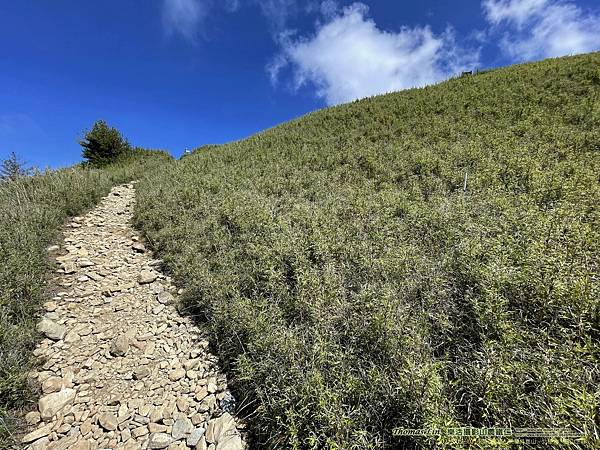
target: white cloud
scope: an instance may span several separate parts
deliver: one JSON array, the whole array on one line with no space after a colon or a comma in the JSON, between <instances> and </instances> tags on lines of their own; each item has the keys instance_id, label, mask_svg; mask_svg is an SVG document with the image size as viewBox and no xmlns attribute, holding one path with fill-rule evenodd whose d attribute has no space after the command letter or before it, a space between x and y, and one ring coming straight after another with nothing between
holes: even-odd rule
<instances>
[{"instance_id":1,"label":"white cloud","mask_svg":"<svg viewBox=\"0 0 600 450\"><path fill-rule=\"evenodd\" d=\"M456 45L451 29L437 35L427 27L403 27L397 32L390 32L379 29L371 18L367 17L368 7L361 3L354 3L329 17L326 23L317 25L316 34L309 39L287 39L282 44L284 49L267 68L273 81L277 80L283 68L289 65L294 73L295 86L312 85L316 87L318 96L324 98L327 104L335 104L376 94L426 85L440 81L476 63L478 56L477 50L469 56Z\"/></svg>"},{"instance_id":2,"label":"white cloud","mask_svg":"<svg viewBox=\"0 0 600 450\"><path fill-rule=\"evenodd\" d=\"M279 74L281 70L285 68L289 64L285 55L280 53L278 54L267 64L266 69L269 75L272 85L275 86L278 84Z\"/></svg>"},{"instance_id":3,"label":"white cloud","mask_svg":"<svg viewBox=\"0 0 600 450\"><path fill-rule=\"evenodd\" d=\"M544 7L547 0L513 0L505 1L485 0L483 4L486 16L491 23L497 24L504 20L510 20L515 22L518 26L522 26L525 21L534 13Z\"/></svg>"},{"instance_id":4,"label":"white cloud","mask_svg":"<svg viewBox=\"0 0 600 450\"><path fill-rule=\"evenodd\" d=\"M200 0L164 0L163 5L163 24L168 35L179 34L190 41L195 42L200 31L200 26L207 13L207 6Z\"/></svg>"},{"instance_id":5,"label":"white cloud","mask_svg":"<svg viewBox=\"0 0 600 450\"><path fill-rule=\"evenodd\" d=\"M331 18L335 16L335 15L339 9L339 7L338 3L334 0L324 0L320 5L320 11L323 16L327 18Z\"/></svg>"},{"instance_id":6,"label":"white cloud","mask_svg":"<svg viewBox=\"0 0 600 450\"><path fill-rule=\"evenodd\" d=\"M510 27L510 31L505 33L500 43L502 51L516 61L546 58L593 51L600 48L600 16L591 13L587 13L571 2L559 0L484 0L482 4L487 20L494 26L505 24Z\"/></svg>"}]
</instances>

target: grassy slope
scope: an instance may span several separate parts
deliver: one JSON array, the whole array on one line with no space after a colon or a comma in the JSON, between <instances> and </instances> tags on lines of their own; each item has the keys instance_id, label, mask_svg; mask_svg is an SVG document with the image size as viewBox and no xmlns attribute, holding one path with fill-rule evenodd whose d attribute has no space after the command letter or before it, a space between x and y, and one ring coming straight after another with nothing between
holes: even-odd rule
<instances>
[{"instance_id":1,"label":"grassy slope","mask_svg":"<svg viewBox=\"0 0 600 450\"><path fill-rule=\"evenodd\" d=\"M201 150L168 167L138 187L137 222L187 291L187 305L210 324L217 347L243 401L251 403L242 413L253 413L252 425L259 447L304 448L362 448L405 447L432 442L391 437L391 428L445 425L499 426L571 426L598 434L600 325L598 272L600 235L600 53L499 69L430 87L381 96L317 112L235 143ZM462 192L465 172L469 174L467 192Z\"/></svg>"},{"instance_id":2,"label":"grassy slope","mask_svg":"<svg viewBox=\"0 0 600 450\"><path fill-rule=\"evenodd\" d=\"M40 304L44 299L45 282L49 265L45 248L56 237L58 229L69 216L75 215L92 206L115 185L143 176L151 168L167 163L170 157L163 153L138 151L137 155L131 159L102 169L89 169L78 166L22 179L14 182L0 183L0 415L0 449L11 446L10 432L15 426L14 414L27 405L30 391L27 385L26 374L34 362L31 358L31 352L38 338L35 328L35 320Z\"/></svg>"}]
</instances>

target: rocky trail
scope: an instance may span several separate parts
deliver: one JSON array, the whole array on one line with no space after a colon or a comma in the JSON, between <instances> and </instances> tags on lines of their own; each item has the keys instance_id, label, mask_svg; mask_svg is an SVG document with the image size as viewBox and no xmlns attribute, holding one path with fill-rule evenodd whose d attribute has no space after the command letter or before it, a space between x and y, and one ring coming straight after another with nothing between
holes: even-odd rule
<instances>
[{"instance_id":1,"label":"rocky trail","mask_svg":"<svg viewBox=\"0 0 600 450\"><path fill-rule=\"evenodd\" d=\"M65 231L64 244L50 248L59 263L55 283L59 288L54 298L44 304L45 313L37 328L45 336L34 353L43 363L32 376L41 386L42 391L37 410L26 414L27 429L22 439L23 445L30 449L183 449L240 450L245 448L238 421L232 416L235 405L224 376L219 373L216 358L208 352L208 342L189 318L180 316L175 306L177 292L170 279L157 271L158 261L152 259L130 225L135 198L134 184L116 187L86 216L74 218Z\"/></svg>"}]
</instances>

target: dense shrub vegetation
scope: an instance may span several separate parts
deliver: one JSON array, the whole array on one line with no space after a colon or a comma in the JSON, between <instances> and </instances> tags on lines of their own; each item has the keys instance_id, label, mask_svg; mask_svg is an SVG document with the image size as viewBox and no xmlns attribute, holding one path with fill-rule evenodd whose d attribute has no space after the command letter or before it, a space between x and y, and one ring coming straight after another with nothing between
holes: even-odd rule
<instances>
[{"instance_id":1,"label":"dense shrub vegetation","mask_svg":"<svg viewBox=\"0 0 600 450\"><path fill-rule=\"evenodd\" d=\"M435 86L376 97L313 113L239 142L198 151L139 184L136 221L186 290L186 306L209 324L216 347L226 363L254 432L257 448L398 448L434 445L432 440L393 437L393 427L475 426L570 427L587 432L587 440L571 446L598 446L600 391L600 286L598 278L600 248L600 53L516 66L456 79ZM491 443L478 440L480 447L489 448ZM442 438L440 446L453 444Z\"/></svg>"},{"instance_id":2,"label":"dense shrub vegetation","mask_svg":"<svg viewBox=\"0 0 600 450\"><path fill-rule=\"evenodd\" d=\"M90 165L101 166L114 162L120 158L127 157L132 151L131 145L121 134L119 130L110 126L105 122L101 120L95 122L91 130L88 131L80 142L83 149L82 155Z\"/></svg>"},{"instance_id":3,"label":"dense shrub vegetation","mask_svg":"<svg viewBox=\"0 0 600 450\"><path fill-rule=\"evenodd\" d=\"M31 352L38 338L35 328L35 319L40 304L44 299L45 282L49 266L46 248L57 236L58 229L66 219L92 206L116 184L139 178L171 159L164 153L137 150L127 159L101 169L94 169L81 166L49 172L29 177L23 176L11 181L0 182L0 440L0 448L6 448L10 441L10 431L15 425L12 413L25 406L29 398L26 376L26 372L32 367Z\"/></svg>"}]
</instances>

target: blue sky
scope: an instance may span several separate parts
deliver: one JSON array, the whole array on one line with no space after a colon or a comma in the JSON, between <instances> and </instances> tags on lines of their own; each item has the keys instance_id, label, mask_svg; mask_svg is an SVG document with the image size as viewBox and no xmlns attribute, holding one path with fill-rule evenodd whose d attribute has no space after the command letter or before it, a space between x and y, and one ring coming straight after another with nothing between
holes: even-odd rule
<instances>
[{"instance_id":1,"label":"blue sky","mask_svg":"<svg viewBox=\"0 0 600 450\"><path fill-rule=\"evenodd\" d=\"M464 70L492 67L600 49L600 4L595 0L424 0L417 2L392 1L242 0L105 0L98 2L71 0L0 1L0 159L12 151L39 167L68 165L80 161L79 136L99 118L120 129L134 145L168 150L177 156L186 148L235 140L316 109L366 96L438 82Z\"/></svg>"}]
</instances>

